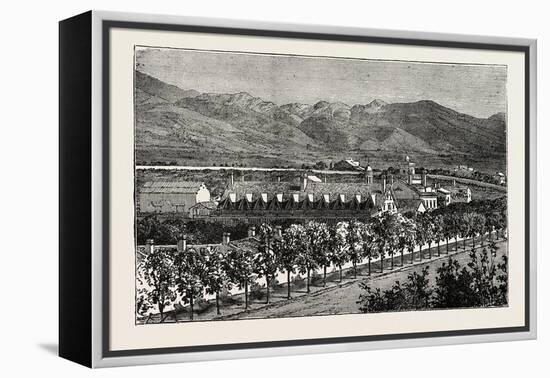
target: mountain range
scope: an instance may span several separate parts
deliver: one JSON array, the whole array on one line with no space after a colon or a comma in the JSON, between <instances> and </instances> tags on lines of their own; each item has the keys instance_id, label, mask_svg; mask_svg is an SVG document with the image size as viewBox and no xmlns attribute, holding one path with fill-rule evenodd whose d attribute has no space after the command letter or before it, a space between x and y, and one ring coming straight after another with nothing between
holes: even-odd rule
<instances>
[{"instance_id":1,"label":"mountain range","mask_svg":"<svg viewBox=\"0 0 550 378\"><path fill-rule=\"evenodd\" d=\"M136 153L138 162L175 161L182 164L209 165L217 162L247 160L259 161L261 166L295 164L351 156L365 156L379 154L398 154L471 157L479 160L491 156L504 156L506 149L506 114L498 113L488 118L478 118L450 109L430 100L407 103L387 103L381 100L375 100L367 104L350 105L340 102L320 101L314 104L293 103L278 105L245 92L221 94L217 93L201 93L195 90L186 90L159 80L136 70L135 85Z\"/></svg>"}]
</instances>

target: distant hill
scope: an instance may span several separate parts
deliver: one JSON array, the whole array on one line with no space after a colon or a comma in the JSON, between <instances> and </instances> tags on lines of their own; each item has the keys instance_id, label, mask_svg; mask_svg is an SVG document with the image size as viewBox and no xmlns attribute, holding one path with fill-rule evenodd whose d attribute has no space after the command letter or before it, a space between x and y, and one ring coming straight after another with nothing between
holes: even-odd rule
<instances>
[{"instance_id":1,"label":"distant hill","mask_svg":"<svg viewBox=\"0 0 550 378\"><path fill-rule=\"evenodd\" d=\"M429 100L407 103L387 103L381 100L375 100L367 104L350 105L339 102L320 101L315 104L290 103L279 106L245 92L226 94L202 93L192 90L185 90L136 71L136 145L138 161L159 161L166 160L205 165L225 160L234 161L254 159L268 165L289 165L336 158L349 155L371 155L375 153L423 155L454 155L479 159L492 155L503 157L506 146L506 116L502 112L485 119L461 113Z\"/></svg>"},{"instance_id":2,"label":"distant hill","mask_svg":"<svg viewBox=\"0 0 550 378\"><path fill-rule=\"evenodd\" d=\"M156 97L168 102L174 102L181 98L198 96L200 93L194 90L184 90L176 86L165 83L157 79L135 70L135 87L137 90L145 95Z\"/></svg>"}]
</instances>

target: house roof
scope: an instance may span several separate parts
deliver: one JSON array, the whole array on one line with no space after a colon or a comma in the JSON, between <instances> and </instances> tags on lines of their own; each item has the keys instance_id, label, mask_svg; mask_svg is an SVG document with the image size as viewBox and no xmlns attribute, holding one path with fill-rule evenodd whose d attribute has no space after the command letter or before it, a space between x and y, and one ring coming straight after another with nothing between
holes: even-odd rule
<instances>
[{"instance_id":1,"label":"house roof","mask_svg":"<svg viewBox=\"0 0 550 378\"><path fill-rule=\"evenodd\" d=\"M396 180L393 185L393 192L396 199L396 200L417 199L419 198L419 195L417 191L412 187L402 182L403 181Z\"/></svg>"},{"instance_id":2,"label":"house roof","mask_svg":"<svg viewBox=\"0 0 550 378\"><path fill-rule=\"evenodd\" d=\"M144 183L140 190L141 193L196 193L204 183L195 181L169 180L156 180L154 181L149 181Z\"/></svg>"},{"instance_id":3,"label":"house roof","mask_svg":"<svg viewBox=\"0 0 550 378\"><path fill-rule=\"evenodd\" d=\"M235 193L237 198L238 199L245 196L247 194L251 194L255 197L259 197L262 193L266 193L270 196L273 196L278 193L286 193L300 190L300 185L289 182L275 182L253 181L248 181L244 182L234 182L233 188L227 188L224 194L224 198L230 193Z\"/></svg>"},{"instance_id":4,"label":"house roof","mask_svg":"<svg viewBox=\"0 0 550 378\"><path fill-rule=\"evenodd\" d=\"M363 171L366 169L362 167L361 167L359 162L352 159L346 159L337 162L333 165L336 167L343 167L341 168L347 167L352 168L355 170L359 171Z\"/></svg>"},{"instance_id":5,"label":"house roof","mask_svg":"<svg viewBox=\"0 0 550 378\"><path fill-rule=\"evenodd\" d=\"M322 180L316 176L314 175L309 175L308 174L307 179L313 182L318 182L318 183L322 182Z\"/></svg>"},{"instance_id":6,"label":"house roof","mask_svg":"<svg viewBox=\"0 0 550 378\"><path fill-rule=\"evenodd\" d=\"M430 192L421 192L419 193L420 197L437 197L437 193L436 191L432 191Z\"/></svg>"},{"instance_id":7,"label":"house roof","mask_svg":"<svg viewBox=\"0 0 550 378\"><path fill-rule=\"evenodd\" d=\"M397 207L400 211L416 210L420 201L420 196L418 192L412 187L402 181L396 180L393 185L392 189L392 193L394 196L395 203Z\"/></svg>"},{"instance_id":8,"label":"house roof","mask_svg":"<svg viewBox=\"0 0 550 378\"><path fill-rule=\"evenodd\" d=\"M377 182L371 184L367 184L363 182L355 183L327 183L319 181L308 180L305 191L301 191L300 185L292 182L265 182L259 181L239 182L235 182L232 189L230 188L226 189L223 197L227 198L230 193L235 193L237 201L242 198L247 194L252 194L254 200L260 197L262 193L266 193L269 201L278 194L283 194L284 200L292 199L296 193L301 201L305 199L309 194L313 194L315 200L321 199L327 193L332 201L335 197L344 194L346 201L351 200L357 193L364 197L371 194L382 193L382 184Z\"/></svg>"}]
</instances>

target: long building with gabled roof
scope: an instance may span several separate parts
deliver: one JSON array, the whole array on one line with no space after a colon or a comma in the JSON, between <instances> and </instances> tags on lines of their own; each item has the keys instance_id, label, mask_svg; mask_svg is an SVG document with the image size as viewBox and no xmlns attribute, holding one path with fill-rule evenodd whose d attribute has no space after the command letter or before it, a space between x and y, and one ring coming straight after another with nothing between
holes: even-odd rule
<instances>
[{"instance_id":1,"label":"long building with gabled roof","mask_svg":"<svg viewBox=\"0 0 550 378\"><path fill-rule=\"evenodd\" d=\"M372 170L369 170L368 176L364 182L328 182L321 180L315 176L305 173L292 181L284 182L241 181L235 182L232 177L226 188L216 211L211 214L215 218L241 218L249 220L256 218L264 220L271 218L326 218L341 219L353 217L358 218L366 218L383 209L385 199L383 193L390 190L384 179L380 182L374 182L372 178Z\"/></svg>"}]
</instances>

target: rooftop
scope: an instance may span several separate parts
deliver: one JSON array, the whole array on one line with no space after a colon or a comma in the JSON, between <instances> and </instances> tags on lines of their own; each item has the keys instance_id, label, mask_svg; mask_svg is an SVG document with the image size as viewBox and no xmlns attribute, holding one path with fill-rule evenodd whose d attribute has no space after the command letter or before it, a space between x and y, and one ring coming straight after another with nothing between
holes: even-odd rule
<instances>
[{"instance_id":1,"label":"rooftop","mask_svg":"<svg viewBox=\"0 0 550 378\"><path fill-rule=\"evenodd\" d=\"M205 184L202 182L194 181L172 180L158 180L154 181L149 181L144 183L140 190L141 193L195 193Z\"/></svg>"}]
</instances>

